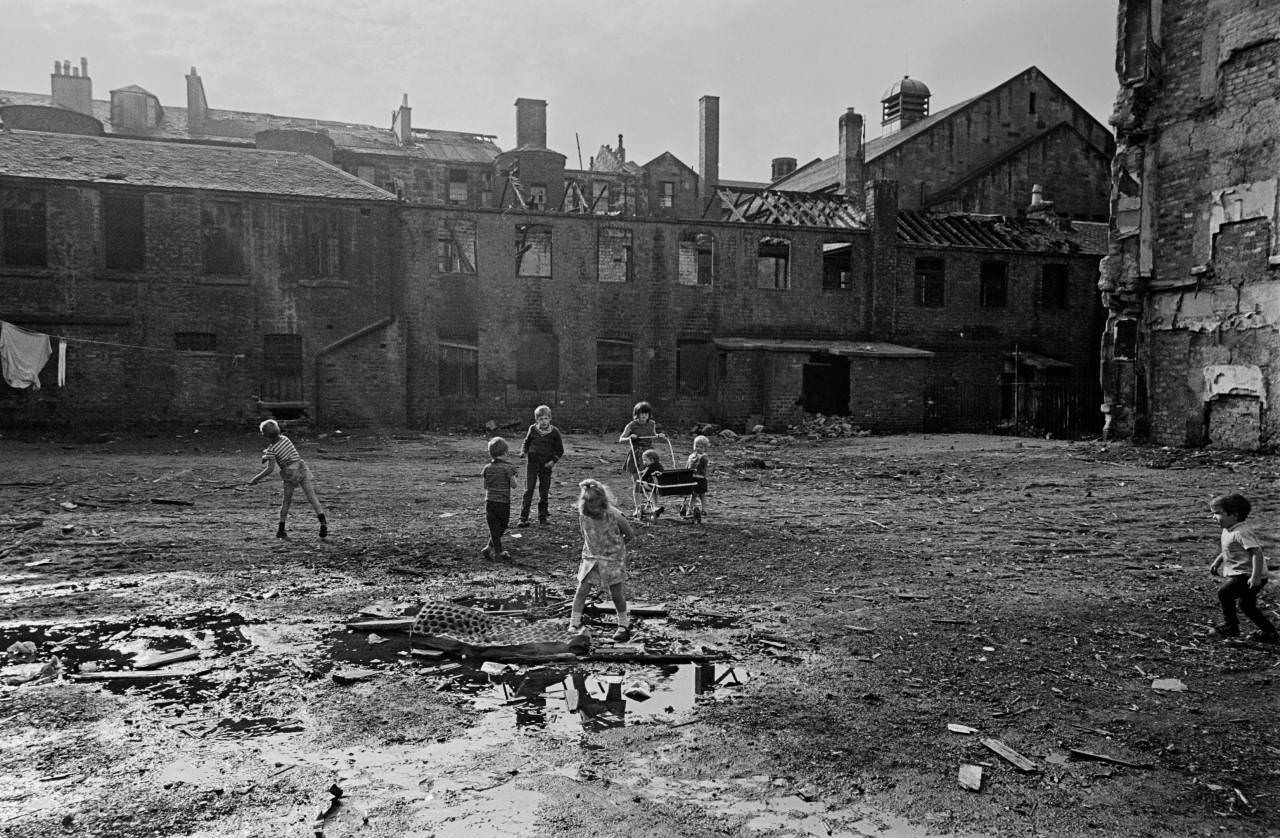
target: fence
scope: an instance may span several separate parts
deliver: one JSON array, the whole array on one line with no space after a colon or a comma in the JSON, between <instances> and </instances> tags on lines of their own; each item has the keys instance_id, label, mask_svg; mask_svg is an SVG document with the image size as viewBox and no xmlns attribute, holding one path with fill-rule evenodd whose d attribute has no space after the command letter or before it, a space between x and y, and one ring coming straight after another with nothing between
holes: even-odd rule
<instances>
[{"instance_id":1,"label":"fence","mask_svg":"<svg viewBox=\"0 0 1280 838\"><path fill-rule=\"evenodd\" d=\"M925 430L933 433L952 432L995 433L1042 436L1049 435L1058 439L1077 439L1101 432L1102 416L1098 409L1101 399L1100 387L1095 381L1039 382L1018 381L995 384L976 384L968 382L953 382L932 385L926 389Z\"/></svg>"}]
</instances>

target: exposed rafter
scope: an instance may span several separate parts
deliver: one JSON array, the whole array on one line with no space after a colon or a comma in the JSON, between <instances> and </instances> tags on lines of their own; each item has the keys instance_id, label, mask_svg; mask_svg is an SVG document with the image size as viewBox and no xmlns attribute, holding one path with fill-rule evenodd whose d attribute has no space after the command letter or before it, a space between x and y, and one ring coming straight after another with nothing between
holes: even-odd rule
<instances>
[{"instance_id":1,"label":"exposed rafter","mask_svg":"<svg viewBox=\"0 0 1280 838\"><path fill-rule=\"evenodd\" d=\"M715 214L718 208L721 219L735 222L787 226L828 227L850 229L867 229L866 211L856 203L839 195L771 190L754 190L719 187L717 191L720 207L712 202L706 215Z\"/></svg>"}]
</instances>

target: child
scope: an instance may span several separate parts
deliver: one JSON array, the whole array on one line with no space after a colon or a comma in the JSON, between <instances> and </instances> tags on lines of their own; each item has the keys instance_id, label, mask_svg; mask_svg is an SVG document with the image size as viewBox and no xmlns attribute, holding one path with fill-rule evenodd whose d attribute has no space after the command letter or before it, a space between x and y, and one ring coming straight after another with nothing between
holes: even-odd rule
<instances>
[{"instance_id":1,"label":"child","mask_svg":"<svg viewBox=\"0 0 1280 838\"><path fill-rule=\"evenodd\" d=\"M1222 531L1220 539L1221 550L1210 566L1210 574L1224 576L1225 580L1219 588L1218 595L1225 621L1215 629L1218 634L1225 637L1237 637L1240 633L1236 605L1238 599L1240 609L1260 629L1249 636L1251 640L1266 643L1277 643L1277 629L1257 606L1257 596L1267 581L1267 568L1260 540L1245 520L1251 511L1251 504L1245 497L1237 493L1219 495L1211 501L1211 510Z\"/></svg>"},{"instance_id":2,"label":"child","mask_svg":"<svg viewBox=\"0 0 1280 838\"><path fill-rule=\"evenodd\" d=\"M593 583L609 590L616 609L618 627L612 639L623 643L631 637L630 620L624 593L624 584L626 577L626 544L634 538L634 532L624 515L616 507L609 489L598 481L588 478L579 483L581 493L578 501L579 519L584 542L578 576L579 583L573 600L569 630L575 632L581 629L587 593Z\"/></svg>"},{"instance_id":3,"label":"child","mask_svg":"<svg viewBox=\"0 0 1280 838\"><path fill-rule=\"evenodd\" d=\"M707 487L707 479L709 439L703 435L697 435L693 441L694 451L688 456L686 467L693 472L695 482L697 486L681 508L681 517L687 517L691 515L696 523L700 523L704 513L705 495Z\"/></svg>"},{"instance_id":4,"label":"child","mask_svg":"<svg viewBox=\"0 0 1280 838\"><path fill-rule=\"evenodd\" d=\"M646 449L642 455L641 462L642 469L637 479L637 483L649 483L656 482L656 475L661 474L664 470L660 457L657 451L653 449ZM647 504L640 510L642 519L647 515L651 515L655 522L664 510L663 506L651 506Z\"/></svg>"},{"instance_id":5,"label":"child","mask_svg":"<svg viewBox=\"0 0 1280 838\"><path fill-rule=\"evenodd\" d=\"M511 558L510 554L502 548L501 537L509 526L511 497L517 483L517 468L503 458L510 448L503 437L494 437L488 443L487 449L491 460L481 471L486 495L486 520L489 531L489 540L481 554L486 559L496 558L506 560Z\"/></svg>"},{"instance_id":6,"label":"child","mask_svg":"<svg viewBox=\"0 0 1280 838\"><path fill-rule=\"evenodd\" d=\"M519 453L520 458L527 458L526 475L526 485L518 527L528 527L531 503L536 482L539 490L539 523L543 525L548 523L549 509L548 499L552 467L564 454L563 439L560 430L551 424L551 408L546 405L539 405L534 412L535 422L529 428Z\"/></svg>"},{"instance_id":7,"label":"child","mask_svg":"<svg viewBox=\"0 0 1280 838\"><path fill-rule=\"evenodd\" d=\"M286 522L295 488L301 487L307 499L316 513L319 521L319 535L323 540L328 534L326 511L314 489L310 470L289 438L281 433L280 425L275 420L269 419L260 423L259 430L270 441L261 458L265 468L249 480L249 485L253 485L268 477L278 464L280 470L283 492L276 538L286 538Z\"/></svg>"},{"instance_id":8,"label":"child","mask_svg":"<svg viewBox=\"0 0 1280 838\"><path fill-rule=\"evenodd\" d=\"M666 438L664 434L657 433L651 405L644 400L636 404L633 409L633 419L625 427L619 438L619 442L629 442L631 447L623 470L632 476L633 483L632 487L634 514L637 518L641 515L638 486L634 484L638 479L640 470L639 463L643 450L653 438Z\"/></svg>"}]
</instances>

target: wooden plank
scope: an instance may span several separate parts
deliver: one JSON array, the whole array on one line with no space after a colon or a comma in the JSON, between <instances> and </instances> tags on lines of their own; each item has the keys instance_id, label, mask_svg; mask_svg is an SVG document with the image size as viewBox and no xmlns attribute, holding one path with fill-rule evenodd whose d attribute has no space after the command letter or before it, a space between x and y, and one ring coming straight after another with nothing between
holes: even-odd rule
<instances>
[{"instance_id":1,"label":"wooden plank","mask_svg":"<svg viewBox=\"0 0 1280 838\"><path fill-rule=\"evenodd\" d=\"M1020 771L1027 773L1033 773L1039 770L1035 764L1001 742L993 738L982 738L980 743L1007 761Z\"/></svg>"},{"instance_id":2,"label":"wooden plank","mask_svg":"<svg viewBox=\"0 0 1280 838\"><path fill-rule=\"evenodd\" d=\"M1154 767L1152 763L1135 763L1117 758L1073 748L1069 748L1068 753L1074 758L1087 760L1098 761L1124 767L1143 769L1150 769Z\"/></svg>"},{"instance_id":3,"label":"wooden plank","mask_svg":"<svg viewBox=\"0 0 1280 838\"><path fill-rule=\"evenodd\" d=\"M957 778L960 785L966 789L975 792L980 792L982 783L983 769L981 766L970 764L960 764Z\"/></svg>"},{"instance_id":4,"label":"wooden plank","mask_svg":"<svg viewBox=\"0 0 1280 838\"><path fill-rule=\"evenodd\" d=\"M375 620L353 621L344 623L346 627L353 630L384 631L409 630L415 622L415 618L408 618Z\"/></svg>"},{"instance_id":5,"label":"wooden plank","mask_svg":"<svg viewBox=\"0 0 1280 838\"><path fill-rule=\"evenodd\" d=\"M200 653L199 649L190 648L156 656L135 662L134 670L148 670L166 666L170 664L200 658Z\"/></svg>"},{"instance_id":6,"label":"wooden plank","mask_svg":"<svg viewBox=\"0 0 1280 838\"><path fill-rule=\"evenodd\" d=\"M78 682L126 681L146 682L185 676L192 673L166 672L110 671L101 671L103 672L80 673L71 675L70 680Z\"/></svg>"},{"instance_id":7,"label":"wooden plank","mask_svg":"<svg viewBox=\"0 0 1280 838\"><path fill-rule=\"evenodd\" d=\"M631 616L640 617L665 617L669 613L666 604L649 604L635 603L628 605L628 612ZM615 613L616 609L612 601L604 603L588 603L584 610L595 613Z\"/></svg>"}]
</instances>

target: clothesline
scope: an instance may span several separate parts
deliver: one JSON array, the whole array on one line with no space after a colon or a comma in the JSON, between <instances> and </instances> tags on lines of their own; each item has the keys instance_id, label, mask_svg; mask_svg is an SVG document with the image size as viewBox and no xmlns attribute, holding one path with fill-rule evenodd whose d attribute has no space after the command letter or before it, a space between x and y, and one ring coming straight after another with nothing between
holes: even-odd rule
<instances>
[{"instance_id":1,"label":"clothesline","mask_svg":"<svg viewBox=\"0 0 1280 838\"><path fill-rule=\"evenodd\" d=\"M149 351L174 353L180 351L172 347L159 347L89 339L37 332L11 324L15 328L32 335L44 335L49 338L74 343L92 344L122 348ZM212 356L228 358L235 360L245 358L244 353L230 353L207 351L200 350L200 355L205 356Z\"/></svg>"}]
</instances>

